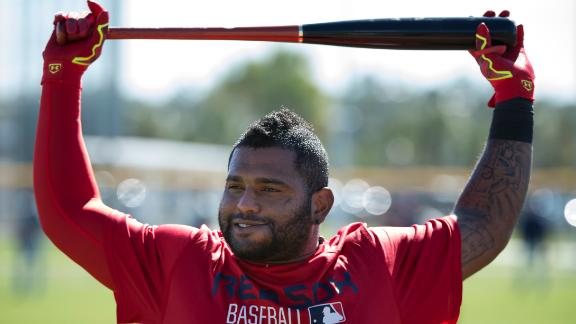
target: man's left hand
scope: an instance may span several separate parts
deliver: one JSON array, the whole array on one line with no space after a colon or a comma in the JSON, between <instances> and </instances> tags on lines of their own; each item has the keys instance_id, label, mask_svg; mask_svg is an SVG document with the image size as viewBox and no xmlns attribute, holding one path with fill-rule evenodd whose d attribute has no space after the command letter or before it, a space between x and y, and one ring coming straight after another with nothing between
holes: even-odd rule
<instances>
[{"instance_id":1,"label":"man's left hand","mask_svg":"<svg viewBox=\"0 0 576 324\"><path fill-rule=\"evenodd\" d=\"M524 31L522 25L517 26L517 44L513 47L507 47L503 45L492 46L490 34L488 27L483 23L477 27L476 36L476 50L470 52L479 65L482 73L494 88L495 92L487 105L494 108L496 104L513 98L523 98L534 101L534 71L524 51ZM486 17L495 17L494 11L488 11L483 15ZM503 17L508 17L510 12L504 11L498 16Z\"/></svg>"}]
</instances>

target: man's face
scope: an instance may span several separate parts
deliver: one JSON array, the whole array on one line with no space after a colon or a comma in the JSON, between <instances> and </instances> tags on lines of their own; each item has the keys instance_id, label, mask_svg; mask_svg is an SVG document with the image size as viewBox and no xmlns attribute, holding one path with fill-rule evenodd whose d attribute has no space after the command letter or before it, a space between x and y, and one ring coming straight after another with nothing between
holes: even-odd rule
<instances>
[{"instance_id":1,"label":"man's face","mask_svg":"<svg viewBox=\"0 0 576 324\"><path fill-rule=\"evenodd\" d=\"M235 149L230 161L227 179L219 210L219 224L224 237L237 257L255 262L287 261L300 256L309 240L311 231L311 199L308 195L304 181L295 168L295 153L289 150L278 148L266 148L254 149L246 147L240 147Z\"/></svg>"}]
</instances>

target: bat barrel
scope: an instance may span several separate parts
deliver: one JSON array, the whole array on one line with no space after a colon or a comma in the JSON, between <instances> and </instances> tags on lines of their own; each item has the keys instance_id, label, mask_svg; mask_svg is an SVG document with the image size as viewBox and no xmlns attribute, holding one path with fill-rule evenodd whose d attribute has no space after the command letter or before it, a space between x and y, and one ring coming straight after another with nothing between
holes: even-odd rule
<instances>
[{"instance_id":1,"label":"bat barrel","mask_svg":"<svg viewBox=\"0 0 576 324\"><path fill-rule=\"evenodd\" d=\"M506 18L496 17L469 17L467 18L414 18L382 19L347 21L312 24L302 25L303 43L343 46L370 48L415 50L462 50L475 48L475 34L477 26L483 21L490 30L493 44L498 45L502 44L513 46L516 42L516 27L513 21Z\"/></svg>"}]
</instances>

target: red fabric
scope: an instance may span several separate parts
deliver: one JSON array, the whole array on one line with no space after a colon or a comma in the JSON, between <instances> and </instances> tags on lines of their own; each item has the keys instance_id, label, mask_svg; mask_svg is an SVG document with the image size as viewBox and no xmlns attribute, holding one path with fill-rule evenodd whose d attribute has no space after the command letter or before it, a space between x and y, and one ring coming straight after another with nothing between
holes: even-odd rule
<instances>
[{"instance_id":1,"label":"red fabric","mask_svg":"<svg viewBox=\"0 0 576 324\"><path fill-rule=\"evenodd\" d=\"M253 264L236 259L218 232L178 225L149 226L140 223L129 216L105 206L101 201L81 135L80 112L80 83L46 83L43 88L34 162L34 183L41 223L49 238L65 253L102 283L113 290L117 303L118 323L321 323L324 317L332 317L331 323L455 323L458 317L461 295L460 236L455 222L451 217L433 220L421 225L405 228L369 228L357 222L340 230L336 236L321 244L316 254L304 262L272 266Z\"/></svg>"},{"instance_id":2,"label":"red fabric","mask_svg":"<svg viewBox=\"0 0 576 324\"><path fill-rule=\"evenodd\" d=\"M42 84L50 82L61 83L67 83L71 85L75 85L91 63L92 63L100 56L108 28L109 16L108 12L98 3L91 1L87 1L90 12L82 18L69 18L68 15L61 13L56 14L54 20L54 29L43 52L44 66ZM66 44L61 46L57 41L58 35L65 38ZM58 34L57 29L63 29Z\"/></svg>"}]
</instances>

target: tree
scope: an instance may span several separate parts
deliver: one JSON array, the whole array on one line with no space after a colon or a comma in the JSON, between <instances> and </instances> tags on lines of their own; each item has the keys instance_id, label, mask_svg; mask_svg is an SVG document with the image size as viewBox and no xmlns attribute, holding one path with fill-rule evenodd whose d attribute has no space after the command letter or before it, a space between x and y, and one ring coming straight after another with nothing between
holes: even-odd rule
<instances>
[{"instance_id":1,"label":"tree","mask_svg":"<svg viewBox=\"0 0 576 324\"><path fill-rule=\"evenodd\" d=\"M207 141L217 143L232 143L250 123L267 113L285 106L295 111L314 124L317 130L322 136L325 132L325 118L328 100L326 96L314 85L307 59L302 55L282 50L278 50L262 61L249 62L237 67L216 86L204 99L200 100L191 114L187 114L186 119L195 119L194 127L187 127L186 139L200 141Z\"/></svg>"}]
</instances>

